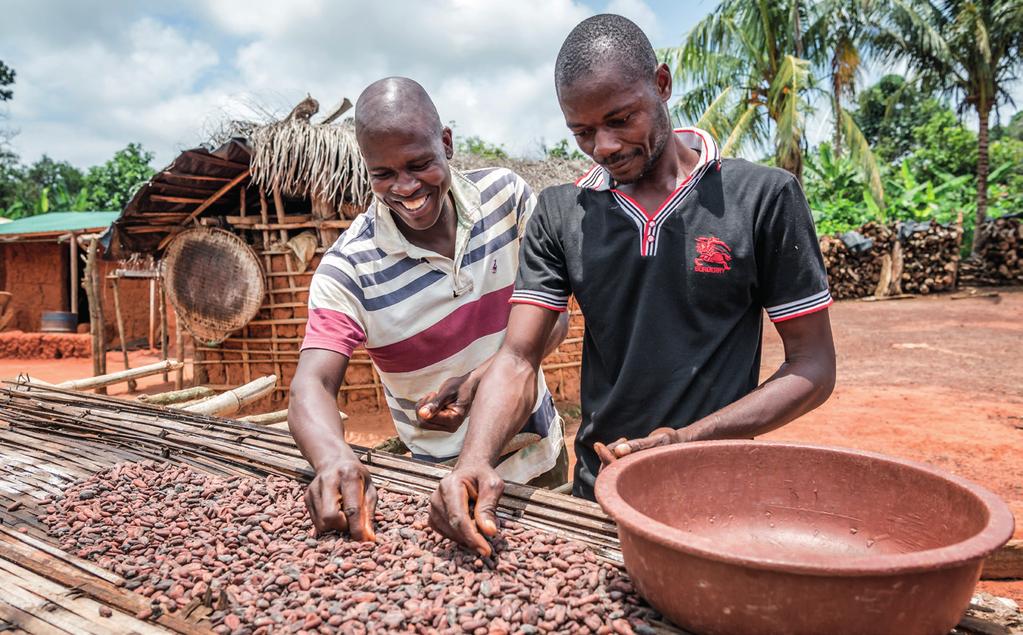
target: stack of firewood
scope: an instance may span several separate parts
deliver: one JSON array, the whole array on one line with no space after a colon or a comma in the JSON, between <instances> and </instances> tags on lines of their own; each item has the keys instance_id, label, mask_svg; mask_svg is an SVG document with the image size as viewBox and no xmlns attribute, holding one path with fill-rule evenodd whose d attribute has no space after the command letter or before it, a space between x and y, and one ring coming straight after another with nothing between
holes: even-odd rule
<instances>
[{"instance_id":1,"label":"stack of firewood","mask_svg":"<svg viewBox=\"0 0 1023 635\"><path fill-rule=\"evenodd\" d=\"M937 291L948 290L955 288L961 236L957 225L945 226L932 222L924 224L893 222L885 224L869 222L858 229L855 235L821 237L820 244L828 274L832 296L839 299L873 296L883 297L911 293L925 294ZM870 239L869 248L856 245L864 239Z\"/></svg>"},{"instance_id":2,"label":"stack of firewood","mask_svg":"<svg viewBox=\"0 0 1023 635\"><path fill-rule=\"evenodd\" d=\"M956 284L956 273L959 262L959 253L961 242L960 229L954 225L944 226L931 221L925 228L910 232L903 231L902 249L903 267L901 278L901 289L903 293L917 293L924 294L955 289Z\"/></svg>"},{"instance_id":3,"label":"stack of firewood","mask_svg":"<svg viewBox=\"0 0 1023 635\"><path fill-rule=\"evenodd\" d=\"M979 257L962 263L960 280L963 284L984 285L1023 284L1023 221L1018 217L995 219L984 224L985 238L978 252Z\"/></svg>"},{"instance_id":4,"label":"stack of firewood","mask_svg":"<svg viewBox=\"0 0 1023 635\"><path fill-rule=\"evenodd\" d=\"M840 236L821 236L820 245L828 273L831 295L836 299L858 298L873 295L880 279L882 262L881 255L889 251L896 235L886 225L870 222L860 228L857 232L871 241L870 247L861 251L854 248L850 248Z\"/></svg>"}]
</instances>

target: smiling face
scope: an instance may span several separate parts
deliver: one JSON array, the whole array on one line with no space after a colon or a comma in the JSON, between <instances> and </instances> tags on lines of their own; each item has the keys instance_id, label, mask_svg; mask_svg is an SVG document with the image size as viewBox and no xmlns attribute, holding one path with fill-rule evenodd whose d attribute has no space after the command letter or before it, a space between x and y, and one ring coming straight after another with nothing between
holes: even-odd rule
<instances>
[{"instance_id":1,"label":"smiling face","mask_svg":"<svg viewBox=\"0 0 1023 635\"><path fill-rule=\"evenodd\" d=\"M633 183L643 178L661 157L671 137L672 129L665 103L671 94L671 74L664 64L657 68L654 81L635 81L612 65L605 66L566 86L559 87L559 101L568 126L582 151L610 172L615 181L621 184Z\"/></svg>"},{"instance_id":2,"label":"smiling face","mask_svg":"<svg viewBox=\"0 0 1023 635\"><path fill-rule=\"evenodd\" d=\"M394 213L399 224L419 233L433 228L445 214L453 212L448 195L452 180L448 160L453 154L451 129L445 127L438 135L433 126L410 125L409 128L367 131L359 136L359 144L368 169L373 193Z\"/></svg>"}]
</instances>

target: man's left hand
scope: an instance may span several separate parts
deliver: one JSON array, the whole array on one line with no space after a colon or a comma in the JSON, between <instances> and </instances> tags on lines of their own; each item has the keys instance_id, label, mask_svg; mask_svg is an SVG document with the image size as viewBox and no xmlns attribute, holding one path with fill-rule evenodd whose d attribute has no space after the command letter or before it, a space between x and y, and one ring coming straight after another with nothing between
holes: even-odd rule
<instances>
[{"instance_id":1,"label":"man's left hand","mask_svg":"<svg viewBox=\"0 0 1023 635\"><path fill-rule=\"evenodd\" d=\"M443 383L438 391L428 393L417 402L417 422L419 427L425 430L432 430L452 433L458 430L467 416L479 382L479 377L474 373L468 373L462 376L450 378Z\"/></svg>"},{"instance_id":2,"label":"man's left hand","mask_svg":"<svg viewBox=\"0 0 1023 635\"><path fill-rule=\"evenodd\" d=\"M647 436L638 439L630 440L623 438L606 445L599 442L594 443L594 449L601 461L602 466L606 466L621 458L642 450L668 445L681 442L678 431L671 428L664 427L656 429Z\"/></svg>"}]
</instances>

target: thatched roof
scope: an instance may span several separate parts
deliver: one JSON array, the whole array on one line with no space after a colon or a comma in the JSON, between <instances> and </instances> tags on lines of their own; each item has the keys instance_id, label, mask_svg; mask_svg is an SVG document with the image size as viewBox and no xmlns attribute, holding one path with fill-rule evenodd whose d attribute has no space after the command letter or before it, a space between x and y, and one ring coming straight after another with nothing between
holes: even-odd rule
<instances>
[{"instance_id":1,"label":"thatched roof","mask_svg":"<svg viewBox=\"0 0 1023 635\"><path fill-rule=\"evenodd\" d=\"M372 197L368 174L358 148L351 119L335 124L311 124L306 121L290 119L255 128L249 139L252 150L252 182L267 191L278 190L288 196L300 198L318 198L329 201L338 207L344 203L354 204L360 207L367 205Z\"/></svg>"},{"instance_id":2,"label":"thatched roof","mask_svg":"<svg viewBox=\"0 0 1023 635\"><path fill-rule=\"evenodd\" d=\"M474 155L462 155L456 154L451 162L454 167L461 170L467 170L486 167L502 167L510 169L526 180L536 193L547 187L576 181L591 165L588 161L555 159L533 160L513 159L509 158L501 159L490 159Z\"/></svg>"}]
</instances>

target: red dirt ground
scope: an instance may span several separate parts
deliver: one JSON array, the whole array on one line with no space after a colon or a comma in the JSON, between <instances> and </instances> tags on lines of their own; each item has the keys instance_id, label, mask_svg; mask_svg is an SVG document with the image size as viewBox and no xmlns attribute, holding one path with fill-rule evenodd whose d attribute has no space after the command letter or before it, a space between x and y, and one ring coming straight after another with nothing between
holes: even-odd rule
<instances>
[{"instance_id":1,"label":"red dirt ground","mask_svg":"<svg viewBox=\"0 0 1023 635\"><path fill-rule=\"evenodd\" d=\"M830 400L819 409L768 435L767 439L802 441L870 450L929 463L982 484L1005 499L1017 517L1016 538L1023 536L1023 289L999 289L997 297L954 300L948 295L882 302L844 301L830 309L838 354L838 384ZM11 377L22 371L50 382L92 374L89 359L60 360L0 360L0 377ZM369 446L394 433L388 415L382 414L356 414L348 421L349 441ZM772 326L765 326L764 376L774 371L782 359L781 343ZM983 582L979 588L1023 603L1023 581L1003 583ZM578 427L578 405L563 403L558 405L569 425L569 439ZM157 360L140 352L132 354L132 366ZM112 371L123 367L118 354L109 354L108 368ZM158 377L142 381L146 392L158 390Z\"/></svg>"}]
</instances>

